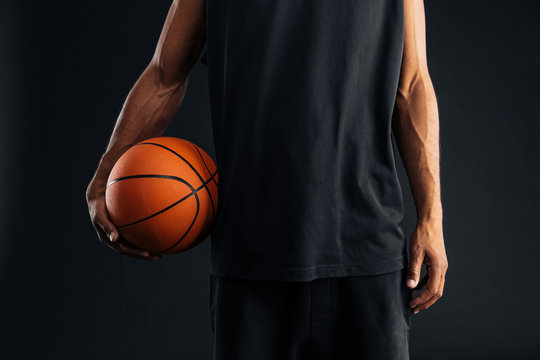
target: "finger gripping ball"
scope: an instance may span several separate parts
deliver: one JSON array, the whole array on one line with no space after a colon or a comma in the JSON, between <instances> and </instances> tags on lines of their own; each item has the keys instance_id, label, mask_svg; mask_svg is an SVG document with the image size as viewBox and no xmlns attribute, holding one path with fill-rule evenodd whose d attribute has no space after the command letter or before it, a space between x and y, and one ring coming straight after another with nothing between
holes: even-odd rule
<instances>
[{"instance_id":1,"label":"finger gripping ball","mask_svg":"<svg viewBox=\"0 0 540 360\"><path fill-rule=\"evenodd\" d=\"M108 215L123 239L135 246L157 254L172 254L181 252L200 244L210 233L217 213L218 175L217 167L211 157L198 146L184 139L172 137L155 137L140 142L130 148L118 159L110 173L107 183L105 198Z\"/></svg>"}]
</instances>

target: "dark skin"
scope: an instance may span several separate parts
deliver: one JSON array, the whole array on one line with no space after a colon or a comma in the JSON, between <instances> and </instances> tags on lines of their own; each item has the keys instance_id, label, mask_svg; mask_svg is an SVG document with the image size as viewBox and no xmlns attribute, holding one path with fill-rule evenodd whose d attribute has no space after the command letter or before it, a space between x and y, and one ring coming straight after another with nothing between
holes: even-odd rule
<instances>
[{"instance_id":1,"label":"dark skin","mask_svg":"<svg viewBox=\"0 0 540 360\"><path fill-rule=\"evenodd\" d=\"M417 210L417 225L410 239L411 260L407 278L415 282L408 287L423 291L409 303L414 313L427 309L442 296L446 272L448 267L443 237L439 171L439 128L437 102L427 67L425 43L425 25L423 0L404 0L405 20L405 37L402 67L392 126L398 147L406 169ZM139 259L158 260L162 257L133 246L120 237L118 231L109 218L105 205L105 191L107 178L112 168L120 156L133 145L148 138L162 136L182 103L188 84L190 74L206 41L205 27L206 13L206 0L173 0L151 61L136 82L127 97L117 120L106 150L101 158L97 169L87 188L86 197L92 223L101 241L118 253ZM427 269L427 275L420 280L420 270L424 263Z\"/></svg>"},{"instance_id":2,"label":"dark skin","mask_svg":"<svg viewBox=\"0 0 540 360\"><path fill-rule=\"evenodd\" d=\"M171 5L151 61L136 82L127 97L116 123L106 151L101 158L97 169L87 188L86 195L90 216L99 240L117 252L131 257L150 260L158 260L162 257L157 254L151 254L130 244L119 236L119 232L109 219L105 204L105 191L107 178L112 168L120 156L133 145L148 138L162 136L182 103L189 81L189 76L206 42L205 30L206 10L204 0L175 0Z\"/></svg>"}]
</instances>

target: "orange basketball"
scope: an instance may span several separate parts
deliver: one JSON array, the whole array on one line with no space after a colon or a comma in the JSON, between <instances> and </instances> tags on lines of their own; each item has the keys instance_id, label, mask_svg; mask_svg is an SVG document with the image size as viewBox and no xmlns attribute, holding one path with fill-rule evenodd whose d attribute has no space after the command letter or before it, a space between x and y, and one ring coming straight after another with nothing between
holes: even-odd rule
<instances>
[{"instance_id":1,"label":"orange basketball","mask_svg":"<svg viewBox=\"0 0 540 360\"><path fill-rule=\"evenodd\" d=\"M209 235L217 213L217 186L218 174L216 165L210 156L198 146L186 140L173 137L155 137L143 141L131 147L118 159L108 178L105 196L106 206L110 219L117 228L121 237L133 245L157 254L172 254L182 252L199 244Z\"/></svg>"}]
</instances>

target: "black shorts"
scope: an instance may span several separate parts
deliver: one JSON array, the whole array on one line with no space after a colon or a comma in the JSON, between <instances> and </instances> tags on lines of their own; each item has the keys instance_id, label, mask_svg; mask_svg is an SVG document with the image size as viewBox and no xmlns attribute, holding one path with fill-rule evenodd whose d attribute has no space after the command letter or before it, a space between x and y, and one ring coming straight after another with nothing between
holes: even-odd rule
<instances>
[{"instance_id":1,"label":"black shorts","mask_svg":"<svg viewBox=\"0 0 540 360\"><path fill-rule=\"evenodd\" d=\"M400 360L409 359L409 330L411 322L411 311L407 304L412 298L412 290L405 285L407 268L398 271L370 276L354 276L316 279L308 282L297 282L227 278L210 275L210 314L213 337L213 360L310 360L355 359Z\"/></svg>"}]
</instances>

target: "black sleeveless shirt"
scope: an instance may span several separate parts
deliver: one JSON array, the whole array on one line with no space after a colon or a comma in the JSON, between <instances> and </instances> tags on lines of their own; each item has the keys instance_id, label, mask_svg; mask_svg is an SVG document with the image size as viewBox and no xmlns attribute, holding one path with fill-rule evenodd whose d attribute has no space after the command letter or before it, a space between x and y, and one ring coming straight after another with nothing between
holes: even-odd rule
<instances>
[{"instance_id":1,"label":"black sleeveless shirt","mask_svg":"<svg viewBox=\"0 0 540 360\"><path fill-rule=\"evenodd\" d=\"M391 122L401 65L404 29L403 0L207 0L206 52L202 60L207 66L210 103L218 178L218 214L212 230L210 273L219 276L270 280L307 281L318 278L376 274L399 270L406 266L406 243L401 224L403 216L402 194L396 170L392 141Z\"/></svg>"}]
</instances>

